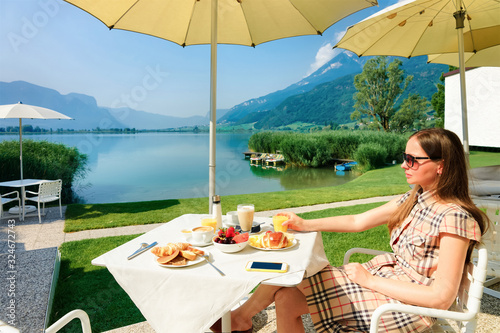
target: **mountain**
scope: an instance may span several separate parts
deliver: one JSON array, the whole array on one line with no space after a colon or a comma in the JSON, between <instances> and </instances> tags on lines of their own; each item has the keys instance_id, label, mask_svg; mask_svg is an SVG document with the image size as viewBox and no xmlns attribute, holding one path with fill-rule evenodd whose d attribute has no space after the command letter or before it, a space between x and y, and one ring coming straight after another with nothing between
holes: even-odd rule
<instances>
[{"instance_id":1,"label":"mountain","mask_svg":"<svg viewBox=\"0 0 500 333\"><path fill-rule=\"evenodd\" d=\"M107 123L109 127L124 127L122 123L118 121L106 110L98 107L95 98L83 94L71 93L67 95L62 95L55 90L39 86L22 81L15 81L10 83L0 82L0 104L14 104L20 101L26 104L41 106L58 111L74 119L75 120L26 120L25 123L42 128L51 128L56 129L60 128L77 130L82 129L91 129L99 126L103 128L103 123ZM4 119L1 123L6 126L18 126L18 119Z\"/></svg>"},{"instance_id":2,"label":"mountain","mask_svg":"<svg viewBox=\"0 0 500 333\"><path fill-rule=\"evenodd\" d=\"M118 128L153 129L176 128L185 126L208 125L209 121L208 117L196 116L184 118L167 116L140 111L128 108L115 108L99 107L94 97L82 94L74 93L63 95L53 89L43 87L22 81L0 82L0 105L7 104L13 104L21 101L26 104L41 106L58 111L74 119L72 120L36 120L32 119L24 121L34 127L60 129L58 128L80 130L86 129L90 130L98 127L102 129ZM18 119L1 119L0 127L18 126ZM228 110L218 110L221 117Z\"/></svg>"},{"instance_id":3,"label":"mountain","mask_svg":"<svg viewBox=\"0 0 500 333\"><path fill-rule=\"evenodd\" d=\"M272 100L278 105L272 109L265 110L261 109L256 111L251 108L243 109L244 102L239 105L238 114L242 118L238 119L234 112L232 119L236 123L255 123L255 128L273 128L298 122L315 123L321 125L332 122L342 124L350 121L350 115L353 110L354 102L353 95L356 91L353 83L354 77L362 71L362 66L370 57L361 62L359 58L351 57L345 54L340 54L309 77L305 78L301 82L309 82L314 83L324 81L305 92L289 96L278 103L277 99ZM415 57L410 59L400 58L406 75L414 75L413 80L398 101L399 104L411 93L417 93L430 100L433 94L437 91L436 84L440 83L439 78L442 72L446 72L449 66L438 64L427 64L426 57ZM326 81L335 75L330 72L343 75L333 80ZM262 101L272 94L275 98L274 93L261 98ZM389 62L393 61L394 57L389 57ZM293 89L292 85L286 89ZM225 116L229 118L229 113Z\"/></svg>"},{"instance_id":4,"label":"mountain","mask_svg":"<svg viewBox=\"0 0 500 333\"><path fill-rule=\"evenodd\" d=\"M104 109L108 110L113 117L123 123L126 127L130 128L151 130L158 129L175 128L187 126L208 125L209 122L208 117L194 116L183 118L150 113L142 111L138 111L127 107L119 108L106 108Z\"/></svg>"},{"instance_id":5,"label":"mountain","mask_svg":"<svg viewBox=\"0 0 500 333\"><path fill-rule=\"evenodd\" d=\"M265 113L262 118L256 122L255 127L261 129L265 129L288 125L297 122L314 123L323 125L327 122L332 122L340 124L350 122L350 115L354 102L352 96L356 90L353 83L355 74L350 74L337 79L333 81L317 85L313 90L305 93L289 97L276 108Z\"/></svg>"},{"instance_id":6,"label":"mountain","mask_svg":"<svg viewBox=\"0 0 500 333\"><path fill-rule=\"evenodd\" d=\"M251 99L235 106L230 109L225 116L220 118L219 122L237 122L252 112L268 111L274 109L288 97L308 92L312 90L319 84L332 81L338 78L349 74L361 72L367 57L359 58L352 53L342 52L313 73L298 82L291 85L282 90L271 93L262 97Z\"/></svg>"}]
</instances>

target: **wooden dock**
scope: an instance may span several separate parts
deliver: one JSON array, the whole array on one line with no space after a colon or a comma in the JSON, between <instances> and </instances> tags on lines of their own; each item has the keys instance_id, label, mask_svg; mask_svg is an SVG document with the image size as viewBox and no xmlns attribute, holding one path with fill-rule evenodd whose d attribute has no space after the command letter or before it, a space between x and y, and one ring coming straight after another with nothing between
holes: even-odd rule
<instances>
[{"instance_id":1,"label":"wooden dock","mask_svg":"<svg viewBox=\"0 0 500 333\"><path fill-rule=\"evenodd\" d=\"M245 157L245 159L249 159L250 158L252 154L259 154L259 155L263 153L258 152L254 152L246 151L248 152L243 152L243 153Z\"/></svg>"}]
</instances>

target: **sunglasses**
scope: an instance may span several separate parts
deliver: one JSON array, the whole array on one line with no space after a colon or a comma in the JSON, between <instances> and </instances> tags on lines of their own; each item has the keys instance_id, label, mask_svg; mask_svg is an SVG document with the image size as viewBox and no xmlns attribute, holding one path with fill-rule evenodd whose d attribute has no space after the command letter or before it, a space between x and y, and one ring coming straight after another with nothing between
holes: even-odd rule
<instances>
[{"instance_id":1,"label":"sunglasses","mask_svg":"<svg viewBox=\"0 0 500 333\"><path fill-rule=\"evenodd\" d=\"M405 161L408 166L408 167L412 168L414 165L416 160L432 159L429 157L416 157L409 154L403 153L403 161Z\"/></svg>"}]
</instances>

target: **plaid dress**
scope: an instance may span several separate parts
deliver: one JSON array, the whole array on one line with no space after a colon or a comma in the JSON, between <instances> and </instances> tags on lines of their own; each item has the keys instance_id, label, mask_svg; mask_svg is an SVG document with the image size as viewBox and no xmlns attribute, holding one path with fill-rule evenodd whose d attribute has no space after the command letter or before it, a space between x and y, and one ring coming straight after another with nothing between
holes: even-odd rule
<instances>
[{"instance_id":1,"label":"plaid dress","mask_svg":"<svg viewBox=\"0 0 500 333\"><path fill-rule=\"evenodd\" d=\"M419 195L417 201L410 214L399 228L393 230L390 241L393 253L377 256L363 265L371 274L391 279L407 281L424 285L431 285L437 267L439 255L439 232L446 232L477 241L481 238L480 228L471 215L455 204L442 204L437 202L429 191ZM402 303L389 297L361 286L349 280L342 267L327 266L320 272L306 279L302 285L317 333L332 332L364 332L369 330L371 314L379 306L386 303ZM401 313L391 313L383 315L378 332L422 332L434 324L433 318ZM409 196L409 191L399 199L398 204L404 202Z\"/></svg>"}]
</instances>

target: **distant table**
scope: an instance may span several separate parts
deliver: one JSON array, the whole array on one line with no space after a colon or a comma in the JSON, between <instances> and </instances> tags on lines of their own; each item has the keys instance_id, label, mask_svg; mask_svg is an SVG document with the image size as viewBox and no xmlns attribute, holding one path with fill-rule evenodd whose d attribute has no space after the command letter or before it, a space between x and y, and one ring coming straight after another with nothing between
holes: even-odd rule
<instances>
[{"instance_id":1,"label":"distant table","mask_svg":"<svg viewBox=\"0 0 500 333\"><path fill-rule=\"evenodd\" d=\"M160 226L92 260L92 264L106 267L140 310L149 323L156 332L206 332L212 323L223 316L223 326L230 325L230 310L256 286L261 283L283 286L294 286L300 283L305 275L311 276L328 264L322 242L321 233L311 232L304 233L291 231L298 243L289 249L274 251L259 250L248 246L240 252L231 254L222 253L212 245L201 248L210 253L211 262L224 272L226 276L221 276L216 270L205 262L187 267L162 267L156 261L156 256L148 251L128 261L126 257L139 248L142 242L150 244L156 240L161 247L170 242L178 242L182 240L181 229L194 227L200 225L201 219L209 215L186 214ZM245 270L245 266L250 260L263 261L285 262L289 264L288 273L249 272ZM271 230L272 219L255 217L255 222L264 222L262 230ZM107 290L101 292L106 296Z\"/></svg>"},{"instance_id":2,"label":"distant table","mask_svg":"<svg viewBox=\"0 0 500 333\"><path fill-rule=\"evenodd\" d=\"M21 203L22 207L19 209L22 209L21 220L24 220L25 215L26 217L25 210L25 187L29 186L38 185L42 182L46 181L47 180L35 179L23 179L21 180L17 180L2 182L0 182L0 186L4 187L21 188Z\"/></svg>"}]
</instances>

